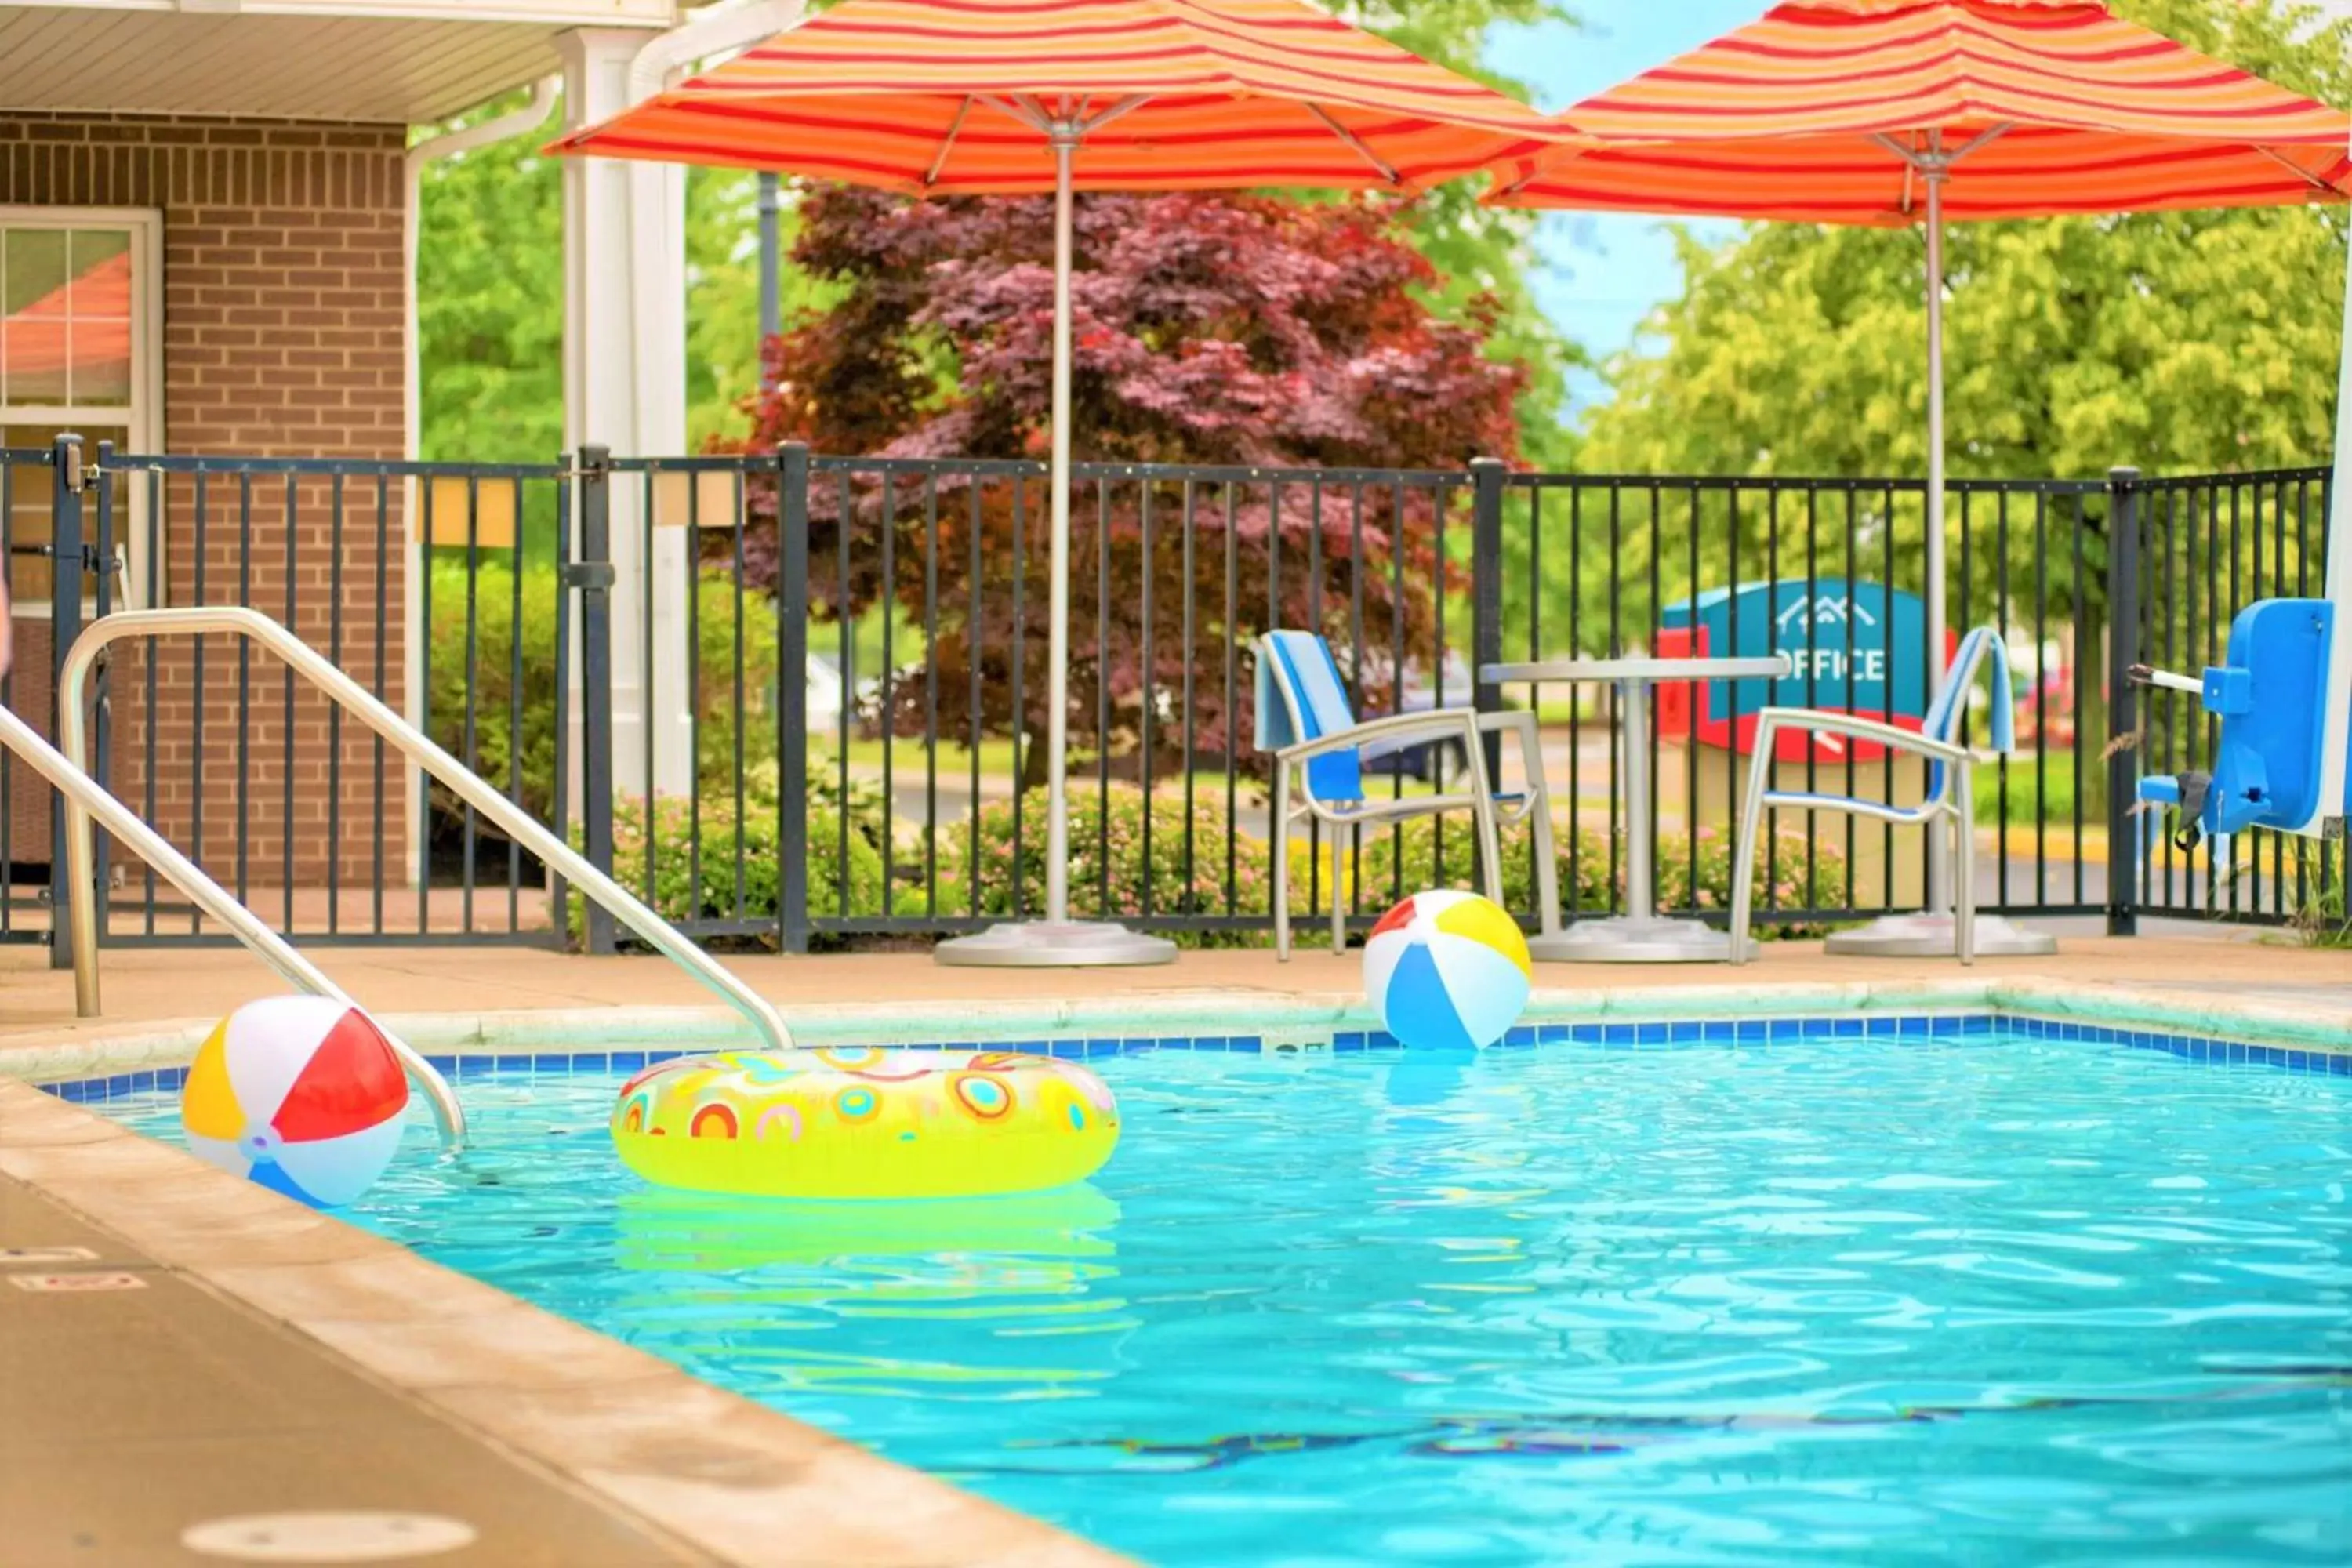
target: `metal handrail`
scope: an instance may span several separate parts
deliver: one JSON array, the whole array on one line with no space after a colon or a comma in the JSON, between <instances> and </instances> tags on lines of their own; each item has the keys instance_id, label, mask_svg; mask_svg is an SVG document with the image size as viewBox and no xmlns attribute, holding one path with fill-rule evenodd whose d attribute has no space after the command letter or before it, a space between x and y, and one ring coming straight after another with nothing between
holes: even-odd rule
<instances>
[{"instance_id":1,"label":"metal handrail","mask_svg":"<svg viewBox=\"0 0 2352 1568\"><path fill-rule=\"evenodd\" d=\"M0 744L26 762L64 796L72 827L68 835L69 887L89 890L92 862L90 824L93 818L207 913L226 926L281 978L308 992L350 1004L352 1000L288 943L63 752L54 747L12 710L0 706ZM404 1068L432 1105L445 1143L461 1148L467 1130L463 1109L443 1075L388 1030L385 1036ZM68 905L74 926L78 1013L84 1017L95 1015L95 898L69 895Z\"/></svg>"},{"instance_id":2,"label":"metal handrail","mask_svg":"<svg viewBox=\"0 0 2352 1568\"><path fill-rule=\"evenodd\" d=\"M793 1048L791 1033L774 1007L630 892L276 620L244 607L208 606L122 611L94 621L77 639L60 668L58 702L60 736L70 757L87 755L83 694L96 657L107 646L122 638L226 633L247 637L278 654L287 665L535 855L645 942L689 973L745 1016L773 1050ZM84 897L71 900L78 1004L87 995L86 1016L97 1007L95 900ZM68 793L68 856L73 888L90 887L95 858L89 816Z\"/></svg>"}]
</instances>

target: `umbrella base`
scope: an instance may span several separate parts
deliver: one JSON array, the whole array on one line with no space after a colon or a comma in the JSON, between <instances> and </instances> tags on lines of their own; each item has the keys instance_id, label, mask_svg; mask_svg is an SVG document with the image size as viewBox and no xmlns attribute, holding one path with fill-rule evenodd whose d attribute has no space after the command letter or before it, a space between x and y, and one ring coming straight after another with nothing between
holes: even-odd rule
<instances>
[{"instance_id":1,"label":"umbrella base","mask_svg":"<svg viewBox=\"0 0 2352 1568\"><path fill-rule=\"evenodd\" d=\"M1138 933L1109 922L1033 922L997 925L979 934L941 942L934 951L935 961L942 965L964 967L1055 968L1142 966L1173 963L1179 952L1173 942Z\"/></svg>"},{"instance_id":2,"label":"umbrella base","mask_svg":"<svg viewBox=\"0 0 2352 1568\"><path fill-rule=\"evenodd\" d=\"M1832 935L1824 943L1827 952L1844 955L1883 957L1949 957L1958 953L1955 923L1950 914L1917 914L1881 917L1861 930ZM1975 951L1978 956L2046 956L2057 952L2055 938L2020 927L2000 915L1979 915L1975 921Z\"/></svg>"}]
</instances>

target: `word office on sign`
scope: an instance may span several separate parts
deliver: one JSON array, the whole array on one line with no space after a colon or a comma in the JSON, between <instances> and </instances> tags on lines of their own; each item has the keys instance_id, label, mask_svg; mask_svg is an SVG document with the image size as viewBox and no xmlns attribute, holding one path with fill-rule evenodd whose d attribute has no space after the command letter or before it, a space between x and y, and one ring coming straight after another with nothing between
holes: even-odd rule
<instances>
[{"instance_id":1,"label":"word office on sign","mask_svg":"<svg viewBox=\"0 0 2352 1568\"><path fill-rule=\"evenodd\" d=\"M1916 731L1927 709L1929 687L1925 605L1918 595L1879 583L1821 577L1713 588L1664 607L1657 644L1659 657L1734 658L1780 654L1792 673L1780 679L1725 680L1659 687L1658 734L1742 757L1752 754L1757 714L1769 706L1803 707L1861 715ZM1775 742L1779 761L1875 762L1884 754L1875 743L1792 731L1781 732ZM1948 633L1946 658L1954 641Z\"/></svg>"}]
</instances>

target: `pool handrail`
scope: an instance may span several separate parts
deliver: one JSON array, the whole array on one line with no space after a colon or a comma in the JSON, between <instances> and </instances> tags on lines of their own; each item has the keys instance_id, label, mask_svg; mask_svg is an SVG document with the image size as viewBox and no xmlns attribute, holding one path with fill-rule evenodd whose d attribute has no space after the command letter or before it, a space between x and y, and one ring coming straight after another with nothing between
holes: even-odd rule
<instances>
[{"instance_id":1,"label":"pool handrail","mask_svg":"<svg viewBox=\"0 0 2352 1568\"><path fill-rule=\"evenodd\" d=\"M525 847L648 944L685 970L744 1016L771 1048L788 1051L794 1043L778 1010L662 917L278 621L257 611L236 605L123 610L91 622L68 652L59 672L59 731L66 753L78 763L88 753L84 691L97 655L108 645L124 638L223 633L245 637L276 653L288 666ZM85 1016L95 1015L98 1004L95 899L84 897L70 901L78 1005ZM92 887L94 854L89 816L68 795L68 872L75 889Z\"/></svg>"},{"instance_id":2,"label":"pool handrail","mask_svg":"<svg viewBox=\"0 0 2352 1568\"><path fill-rule=\"evenodd\" d=\"M27 763L62 795L71 821L79 823L81 856L72 855L75 839L68 834L68 861L73 887L90 888L89 830L93 817L202 910L217 921L283 979L307 992L352 1005L352 999L282 938L193 863L71 758L52 745L13 710L0 705L0 745ZM387 1029L384 1035L404 1068L431 1105L444 1142L453 1149L463 1147L467 1133L466 1114L445 1077ZM84 1017L95 1013L95 989L88 993L92 1006L83 1009L82 967L96 963L95 898L68 898L75 926L78 1013Z\"/></svg>"}]
</instances>

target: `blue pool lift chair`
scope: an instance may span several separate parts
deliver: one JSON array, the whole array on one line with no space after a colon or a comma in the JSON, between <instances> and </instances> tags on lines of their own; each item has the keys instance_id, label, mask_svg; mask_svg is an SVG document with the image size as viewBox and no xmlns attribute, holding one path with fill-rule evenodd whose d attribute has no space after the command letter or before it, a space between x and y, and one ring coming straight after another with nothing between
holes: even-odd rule
<instances>
[{"instance_id":1,"label":"blue pool lift chair","mask_svg":"<svg viewBox=\"0 0 2352 1568\"><path fill-rule=\"evenodd\" d=\"M1970 774L1973 753L1960 742L1961 726L1979 670L1990 661L1993 690L1990 715L1992 750L2003 755L2014 751L2014 710L2007 655L1996 629L1979 626L1963 638L1918 732L1849 714L1793 708L1766 707L1759 716L1750 775L1736 851L1729 927L1733 963L1749 963L1756 951L1750 931L1755 859L1766 809L1775 807L1857 815L1900 826L1923 826L1952 834L1956 946L1962 964L1973 964L1975 955L1973 823ZM1927 788L1916 806L1836 795L1773 789L1772 770L1779 732L1790 730L1829 733L1874 742L1927 760Z\"/></svg>"},{"instance_id":2,"label":"blue pool lift chair","mask_svg":"<svg viewBox=\"0 0 2352 1568\"><path fill-rule=\"evenodd\" d=\"M1531 820L1543 931L1559 930L1557 864L1535 716L1523 712L1482 713L1466 707L1404 713L1359 721L1327 638L1304 631L1276 630L1259 638L1256 679L1256 745L1274 753L1272 897L1280 960L1290 954L1287 846L1294 819L1318 819L1328 826L1332 871L1331 929L1335 953L1346 952L1348 901L1340 888L1348 828L1467 808L1474 814L1486 897L1503 902L1496 826ZM1402 798L1378 798L1365 784L1364 753L1367 747L1458 742L1467 759L1467 789ZM1521 793L1496 793L1486 772L1484 735L1507 732L1518 736L1528 787Z\"/></svg>"}]
</instances>

